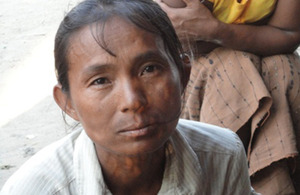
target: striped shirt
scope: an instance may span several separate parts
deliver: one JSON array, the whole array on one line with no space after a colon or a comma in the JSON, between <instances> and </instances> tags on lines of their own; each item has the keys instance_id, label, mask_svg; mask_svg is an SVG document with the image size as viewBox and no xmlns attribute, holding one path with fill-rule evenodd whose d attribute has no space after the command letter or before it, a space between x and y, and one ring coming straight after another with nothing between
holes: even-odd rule
<instances>
[{"instance_id":1,"label":"striped shirt","mask_svg":"<svg viewBox=\"0 0 300 195\"><path fill-rule=\"evenodd\" d=\"M185 120L179 120L177 130L170 138L167 143L166 150L166 164L161 188L159 194L173 194L222 195L239 195L256 194L251 189L247 167L247 163L246 158L242 144L236 134L226 129L198 122ZM21 194L40 195L66 195L70 194L77 195L92 195L111 194L104 181L93 143L83 130L76 130L61 140L47 147L39 152L23 165L6 183L2 189L0 195L17 195Z\"/></svg>"}]
</instances>

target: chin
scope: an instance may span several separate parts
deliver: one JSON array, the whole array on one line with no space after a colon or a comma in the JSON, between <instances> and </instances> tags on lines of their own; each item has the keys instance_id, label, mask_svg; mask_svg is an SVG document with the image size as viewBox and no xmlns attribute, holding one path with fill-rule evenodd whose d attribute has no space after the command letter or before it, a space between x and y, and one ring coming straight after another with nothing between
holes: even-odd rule
<instances>
[{"instance_id":1,"label":"chin","mask_svg":"<svg viewBox=\"0 0 300 195\"><path fill-rule=\"evenodd\" d=\"M153 142L142 142L134 143L127 147L125 147L124 146L123 151L119 152L121 155L134 156L140 156L142 155L154 153L160 150L161 149L163 149L168 139L167 139L162 142L158 143L156 140L153 144Z\"/></svg>"}]
</instances>

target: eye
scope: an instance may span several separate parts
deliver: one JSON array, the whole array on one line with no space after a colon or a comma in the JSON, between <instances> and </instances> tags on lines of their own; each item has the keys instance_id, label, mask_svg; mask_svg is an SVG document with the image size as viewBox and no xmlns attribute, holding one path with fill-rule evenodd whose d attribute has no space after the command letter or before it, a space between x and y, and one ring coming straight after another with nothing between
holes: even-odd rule
<instances>
[{"instance_id":1,"label":"eye","mask_svg":"<svg viewBox=\"0 0 300 195\"><path fill-rule=\"evenodd\" d=\"M145 66L145 67L142 72L141 75L152 74L159 73L159 70L160 72L162 68L161 67L161 66L154 64L149 65Z\"/></svg>"},{"instance_id":2,"label":"eye","mask_svg":"<svg viewBox=\"0 0 300 195\"><path fill-rule=\"evenodd\" d=\"M110 83L108 79L104 77L100 78L98 78L92 82L92 85L100 85L109 84Z\"/></svg>"}]
</instances>

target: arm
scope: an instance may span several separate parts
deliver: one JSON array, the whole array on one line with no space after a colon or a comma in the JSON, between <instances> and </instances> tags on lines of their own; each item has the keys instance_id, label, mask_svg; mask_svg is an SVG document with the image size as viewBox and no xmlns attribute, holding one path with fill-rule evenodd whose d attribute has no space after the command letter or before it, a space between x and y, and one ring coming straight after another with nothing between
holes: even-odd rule
<instances>
[{"instance_id":1,"label":"arm","mask_svg":"<svg viewBox=\"0 0 300 195\"><path fill-rule=\"evenodd\" d=\"M300 11L300 0L278 0L277 6L275 12L266 25L258 26L243 24L244 25L228 24L224 23L217 20L206 7L197 0L184 0L187 5L185 8L176 9L170 8L159 0L156 0L166 12L170 18L180 39L194 41L201 40L216 43L222 46L254 53L260 55L264 55L264 56L282 53L289 53L294 51L298 46L300 42L300 19L299 15Z\"/></svg>"}]
</instances>

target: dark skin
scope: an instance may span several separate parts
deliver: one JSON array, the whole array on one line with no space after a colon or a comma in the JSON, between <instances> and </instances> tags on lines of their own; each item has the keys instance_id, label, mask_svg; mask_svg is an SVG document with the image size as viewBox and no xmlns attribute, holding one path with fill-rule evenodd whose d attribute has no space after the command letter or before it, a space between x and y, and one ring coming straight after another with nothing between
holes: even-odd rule
<instances>
[{"instance_id":1,"label":"dark skin","mask_svg":"<svg viewBox=\"0 0 300 195\"><path fill-rule=\"evenodd\" d=\"M220 45L224 47L250 52L259 55L266 56L284 53L291 53L297 48L300 42L300 0L278 0L276 8L273 14L265 24L261 25L241 24L243 25L231 24L227 24L219 21L214 17L209 9L198 0L183 0L188 5L184 8L170 8L160 0L156 0L168 15L172 22L180 39L184 42L188 39L192 42L200 41L204 41Z\"/></svg>"},{"instance_id":2,"label":"dark skin","mask_svg":"<svg viewBox=\"0 0 300 195\"><path fill-rule=\"evenodd\" d=\"M107 46L116 56L110 54L98 45L91 33L91 29L88 25L74 34L71 38L68 56L69 64L68 77L70 85L70 93L63 92L59 84L54 87L54 96L57 103L70 116L81 123L86 133L94 143L99 162L101 166L105 182L112 194L157 194L162 186L165 161L165 144L176 128L181 108L181 95L186 84L182 80L179 72L173 60L164 50L161 38L140 29L116 16L107 23L104 33ZM92 28L97 27L92 24Z\"/></svg>"},{"instance_id":3,"label":"dark skin","mask_svg":"<svg viewBox=\"0 0 300 195\"><path fill-rule=\"evenodd\" d=\"M141 155L138 157L131 158L123 156L118 156L112 155L106 152L102 152L99 160L102 166L104 177L106 184L110 190L114 194L128 194L132 195L137 194L137 195L142 194L150 195L158 193L161 187L163 177L165 160L164 157L165 157L164 148L161 148L160 150L150 155Z\"/></svg>"}]
</instances>

